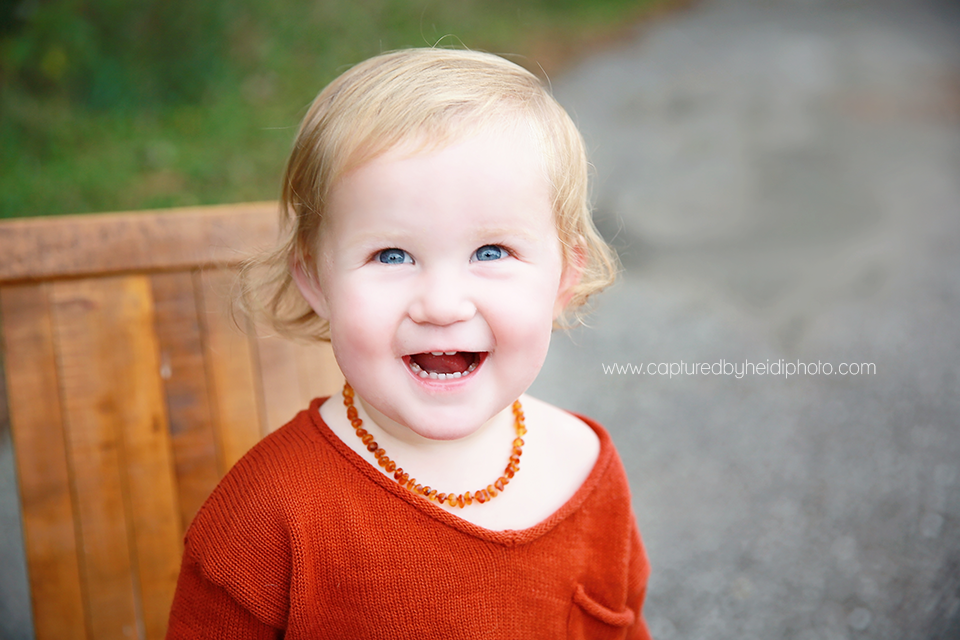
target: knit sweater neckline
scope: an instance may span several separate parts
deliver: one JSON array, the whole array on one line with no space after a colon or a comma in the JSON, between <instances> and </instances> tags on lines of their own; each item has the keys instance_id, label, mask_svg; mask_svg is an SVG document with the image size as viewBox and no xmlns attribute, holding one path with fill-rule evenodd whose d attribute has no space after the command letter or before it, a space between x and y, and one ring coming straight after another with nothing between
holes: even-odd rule
<instances>
[{"instance_id":1,"label":"knit sweater neckline","mask_svg":"<svg viewBox=\"0 0 960 640\"><path fill-rule=\"evenodd\" d=\"M587 478L575 493L558 509L545 519L526 529L491 530L472 523L414 494L389 478L350 448L330 428L321 417L320 407L328 398L315 398L311 403L308 414L316 429L343 458L354 466L369 480L383 490L404 501L424 514L467 535L507 547L514 547L532 542L548 533L559 524L576 513L600 482L613 456L614 448L609 435L601 425L591 419L573 412L568 412L581 420L595 432L600 442L600 452Z\"/></svg>"}]
</instances>

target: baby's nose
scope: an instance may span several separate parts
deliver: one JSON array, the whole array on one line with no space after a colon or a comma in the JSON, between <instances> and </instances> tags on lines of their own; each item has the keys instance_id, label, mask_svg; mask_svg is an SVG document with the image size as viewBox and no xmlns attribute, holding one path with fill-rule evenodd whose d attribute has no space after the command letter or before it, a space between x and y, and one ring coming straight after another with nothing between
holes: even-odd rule
<instances>
[{"instance_id":1,"label":"baby's nose","mask_svg":"<svg viewBox=\"0 0 960 640\"><path fill-rule=\"evenodd\" d=\"M452 274L433 274L425 278L422 287L411 303L409 314L412 320L420 324L448 325L469 320L476 314L476 307L469 294L468 288L462 279Z\"/></svg>"}]
</instances>

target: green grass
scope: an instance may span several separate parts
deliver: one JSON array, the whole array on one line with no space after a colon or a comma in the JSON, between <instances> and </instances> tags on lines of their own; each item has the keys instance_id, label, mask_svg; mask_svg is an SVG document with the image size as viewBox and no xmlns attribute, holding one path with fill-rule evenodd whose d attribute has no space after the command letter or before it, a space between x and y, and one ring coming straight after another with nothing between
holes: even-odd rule
<instances>
[{"instance_id":1,"label":"green grass","mask_svg":"<svg viewBox=\"0 0 960 640\"><path fill-rule=\"evenodd\" d=\"M563 56L639 17L669 0L519 0L367 0L311 2L268 0L186 2L173 0L144 2L145 9L130 9L139 3L101 0L94 5L78 0L50 0L32 15L0 20L0 218L120 210L275 199L283 165L300 117L316 93L347 66L380 52L402 47L442 45L516 54L514 60L531 68L557 69Z\"/></svg>"}]
</instances>

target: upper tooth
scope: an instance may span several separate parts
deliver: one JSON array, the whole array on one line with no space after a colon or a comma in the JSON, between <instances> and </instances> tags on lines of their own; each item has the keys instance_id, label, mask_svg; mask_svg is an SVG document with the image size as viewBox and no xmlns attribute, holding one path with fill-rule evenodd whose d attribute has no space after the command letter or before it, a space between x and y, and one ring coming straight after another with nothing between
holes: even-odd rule
<instances>
[{"instance_id":1,"label":"upper tooth","mask_svg":"<svg viewBox=\"0 0 960 640\"><path fill-rule=\"evenodd\" d=\"M451 352L444 352L444 355L449 355L447 356L454 355L458 352L454 351L449 351Z\"/></svg>"},{"instance_id":2,"label":"upper tooth","mask_svg":"<svg viewBox=\"0 0 960 640\"><path fill-rule=\"evenodd\" d=\"M431 352L431 355L435 356L439 356L444 355L444 352L439 352Z\"/></svg>"}]
</instances>

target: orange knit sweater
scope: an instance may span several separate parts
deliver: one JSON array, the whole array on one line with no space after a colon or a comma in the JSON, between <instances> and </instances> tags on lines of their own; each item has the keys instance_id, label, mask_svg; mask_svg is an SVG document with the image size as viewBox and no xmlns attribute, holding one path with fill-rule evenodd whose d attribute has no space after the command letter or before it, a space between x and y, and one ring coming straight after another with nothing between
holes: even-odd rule
<instances>
[{"instance_id":1,"label":"orange knit sweater","mask_svg":"<svg viewBox=\"0 0 960 640\"><path fill-rule=\"evenodd\" d=\"M197 515L186 536L186 547L169 625L168 639L194 638L241 639L251 638L322 639L577 639L650 638L640 613L650 569L630 506L627 478L607 432L589 419L601 442L600 456L584 485L558 512L532 528L516 531L492 531L473 525L400 487L342 443L320 418L318 399L308 409L258 444L226 476Z\"/></svg>"}]
</instances>

